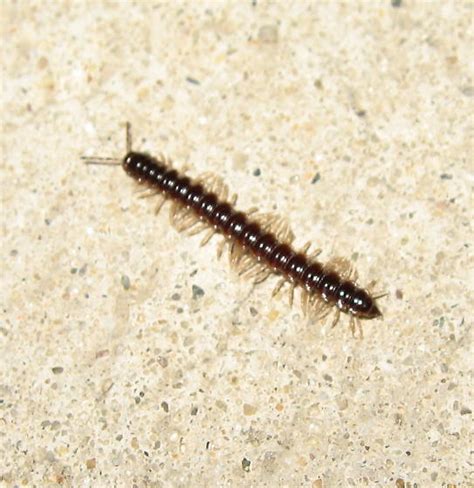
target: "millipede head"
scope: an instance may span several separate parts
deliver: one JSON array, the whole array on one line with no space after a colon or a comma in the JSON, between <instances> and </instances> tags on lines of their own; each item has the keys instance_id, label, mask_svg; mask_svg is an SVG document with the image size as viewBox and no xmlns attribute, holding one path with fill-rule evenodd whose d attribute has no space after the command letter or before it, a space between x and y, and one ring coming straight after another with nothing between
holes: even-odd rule
<instances>
[{"instance_id":1,"label":"millipede head","mask_svg":"<svg viewBox=\"0 0 474 488\"><path fill-rule=\"evenodd\" d=\"M353 294L351 298L350 311L353 315L359 318L364 319L372 319L383 316L377 305L375 301L366 291L362 289L357 289Z\"/></svg>"}]
</instances>

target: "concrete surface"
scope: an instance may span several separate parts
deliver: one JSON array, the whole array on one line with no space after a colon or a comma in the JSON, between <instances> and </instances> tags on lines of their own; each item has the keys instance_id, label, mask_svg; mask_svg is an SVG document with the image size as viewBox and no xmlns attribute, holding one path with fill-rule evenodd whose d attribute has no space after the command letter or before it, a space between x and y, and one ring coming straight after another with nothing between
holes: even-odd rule
<instances>
[{"instance_id":1,"label":"concrete surface","mask_svg":"<svg viewBox=\"0 0 474 488\"><path fill-rule=\"evenodd\" d=\"M381 486L385 487L472 486L472 336L473 3L463 2L259 2L2 2L2 256L0 348L0 486L312 487ZM217 239L200 249L199 240L175 232L165 212L155 218L152 199L138 199L133 183L121 169L85 166L80 155L123 156L124 148L123 122L132 122L136 148L169 155L192 174L219 173L239 196L239 207L276 211L290 220L299 246L309 239L323 249L322 261L335 255L351 258L365 286L377 279L377 289L389 295L380 301L385 319L364 324L365 339L353 339L345 320L331 330L330 320L308 324L297 305L290 309L286 294L270 299L275 279L256 287L232 274L225 259L216 259Z\"/></svg>"}]
</instances>

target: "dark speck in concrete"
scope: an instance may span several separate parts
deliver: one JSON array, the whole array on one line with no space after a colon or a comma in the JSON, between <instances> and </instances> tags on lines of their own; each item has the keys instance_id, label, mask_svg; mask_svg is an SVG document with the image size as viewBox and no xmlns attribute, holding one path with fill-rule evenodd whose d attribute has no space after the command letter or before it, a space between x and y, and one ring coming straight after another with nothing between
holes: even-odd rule
<instances>
[{"instance_id":1,"label":"dark speck in concrete","mask_svg":"<svg viewBox=\"0 0 474 488\"><path fill-rule=\"evenodd\" d=\"M261 175L261 170L258 168L253 171L253 175L258 177L259 176Z\"/></svg>"},{"instance_id":2,"label":"dark speck in concrete","mask_svg":"<svg viewBox=\"0 0 474 488\"><path fill-rule=\"evenodd\" d=\"M311 184L313 184L317 183L320 180L321 176L320 178L320 174L318 171L313 178L312 177Z\"/></svg>"},{"instance_id":3,"label":"dark speck in concrete","mask_svg":"<svg viewBox=\"0 0 474 488\"><path fill-rule=\"evenodd\" d=\"M192 285L192 295L194 300L201 298L205 293L203 289L196 285Z\"/></svg>"},{"instance_id":4,"label":"dark speck in concrete","mask_svg":"<svg viewBox=\"0 0 474 488\"><path fill-rule=\"evenodd\" d=\"M56 374L60 374L64 371L63 367L53 367L52 370L53 373Z\"/></svg>"},{"instance_id":5,"label":"dark speck in concrete","mask_svg":"<svg viewBox=\"0 0 474 488\"><path fill-rule=\"evenodd\" d=\"M161 406L166 413L170 412L169 411L169 406L167 402L165 401L164 400L161 404Z\"/></svg>"},{"instance_id":6,"label":"dark speck in concrete","mask_svg":"<svg viewBox=\"0 0 474 488\"><path fill-rule=\"evenodd\" d=\"M318 89L323 89L323 85L321 80L320 79L316 79L314 82L314 86Z\"/></svg>"},{"instance_id":7,"label":"dark speck in concrete","mask_svg":"<svg viewBox=\"0 0 474 488\"><path fill-rule=\"evenodd\" d=\"M450 174L444 173L440 175L440 178L443 180L450 180L454 177Z\"/></svg>"},{"instance_id":8,"label":"dark speck in concrete","mask_svg":"<svg viewBox=\"0 0 474 488\"><path fill-rule=\"evenodd\" d=\"M250 471L250 467L251 461L250 461L244 457L242 460L242 468L245 472L249 472Z\"/></svg>"},{"instance_id":9,"label":"dark speck in concrete","mask_svg":"<svg viewBox=\"0 0 474 488\"><path fill-rule=\"evenodd\" d=\"M187 78L186 76L186 81L192 84L196 85L200 85L200 82L196 79L188 76Z\"/></svg>"},{"instance_id":10,"label":"dark speck in concrete","mask_svg":"<svg viewBox=\"0 0 474 488\"><path fill-rule=\"evenodd\" d=\"M179 300L180 300L181 296L179 293L174 293L171 297L171 299L176 301Z\"/></svg>"},{"instance_id":11,"label":"dark speck in concrete","mask_svg":"<svg viewBox=\"0 0 474 488\"><path fill-rule=\"evenodd\" d=\"M121 279L121 283L124 289L124 290L128 290L130 287L130 280L128 276L126 275L122 275Z\"/></svg>"},{"instance_id":12,"label":"dark speck in concrete","mask_svg":"<svg viewBox=\"0 0 474 488\"><path fill-rule=\"evenodd\" d=\"M391 0L391 3L392 7L397 8L401 6L402 2L402 0Z\"/></svg>"}]
</instances>

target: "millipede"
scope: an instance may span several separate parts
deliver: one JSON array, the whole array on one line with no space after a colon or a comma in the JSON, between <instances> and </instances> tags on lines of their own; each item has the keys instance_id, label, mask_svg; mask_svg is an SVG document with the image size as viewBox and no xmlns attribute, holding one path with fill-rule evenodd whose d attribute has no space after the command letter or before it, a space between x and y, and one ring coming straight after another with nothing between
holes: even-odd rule
<instances>
[{"instance_id":1,"label":"millipede","mask_svg":"<svg viewBox=\"0 0 474 488\"><path fill-rule=\"evenodd\" d=\"M173 167L171 160L161 155L154 157L147 153L132 151L131 125L126 123L126 155L122 158L82 156L87 164L122 166L125 172L137 182L143 191L142 198L159 197L155 212L159 213L165 201L171 201L170 218L173 225L177 230L192 235L206 231L200 245L206 244L216 233L224 237L218 247L218 257L222 255L225 246L227 246L230 264L239 274L252 280L257 285L272 275L280 276L272 295L276 295L285 284L290 284L290 306L293 302L295 288L301 288L301 300L303 312L316 320L323 320L334 310L333 327L338 323L341 313L348 314L350 328L354 336L357 329L362 338L361 320L374 319L382 316L376 302L382 295L376 296L357 284L357 274L347 259L335 258L324 264L316 260L322 250L309 251L311 243L307 243L299 251L293 246L294 236L287 221L275 214L258 212L255 207L245 212L236 209L237 195L229 195L229 189L220 177L209 173L197 178L190 178Z\"/></svg>"}]
</instances>

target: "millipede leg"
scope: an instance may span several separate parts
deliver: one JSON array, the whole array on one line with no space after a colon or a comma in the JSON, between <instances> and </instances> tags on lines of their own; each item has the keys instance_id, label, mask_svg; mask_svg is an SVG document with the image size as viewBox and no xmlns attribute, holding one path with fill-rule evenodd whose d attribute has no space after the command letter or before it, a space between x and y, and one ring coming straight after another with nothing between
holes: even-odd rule
<instances>
[{"instance_id":1,"label":"millipede leg","mask_svg":"<svg viewBox=\"0 0 474 488\"><path fill-rule=\"evenodd\" d=\"M229 249L229 260L230 266L234 269L236 269L239 261L244 253L244 252L243 248L234 242L232 242Z\"/></svg>"},{"instance_id":2,"label":"millipede leg","mask_svg":"<svg viewBox=\"0 0 474 488\"><path fill-rule=\"evenodd\" d=\"M131 127L131 123L127 121L125 125L126 125L126 149L127 153L131 152L132 148L132 138Z\"/></svg>"},{"instance_id":3,"label":"millipede leg","mask_svg":"<svg viewBox=\"0 0 474 488\"><path fill-rule=\"evenodd\" d=\"M290 284L289 295L289 302L290 308L292 308L294 300L294 296L295 284L293 283Z\"/></svg>"},{"instance_id":4,"label":"millipede leg","mask_svg":"<svg viewBox=\"0 0 474 488\"><path fill-rule=\"evenodd\" d=\"M196 222L197 227L191 230L188 229L188 234L189 236L193 236L198 234L204 230L209 228L208 227L208 226L198 220Z\"/></svg>"},{"instance_id":5,"label":"millipede leg","mask_svg":"<svg viewBox=\"0 0 474 488\"><path fill-rule=\"evenodd\" d=\"M261 225L264 231L268 232L272 232L278 240L284 242L289 243L294 240L294 236L289 225L288 221L282 217L276 214L272 213L263 213L255 215L256 219Z\"/></svg>"},{"instance_id":6,"label":"millipede leg","mask_svg":"<svg viewBox=\"0 0 474 488\"><path fill-rule=\"evenodd\" d=\"M351 279L355 281L357 278L357 273L354 269L350 261L345 258L340 257L336 257L331 259L328 263L328 268L333 268L340 276L343 280Z\"/></svg>"},{"instance_id":7,"label":"millipede leg","mask_svg":"<svg viewBox=\"0 0 474 488\"><path fill-rule=\"evenodd\" d=\"M209 230L206 234L202 240L200 244L201 247L207 244L210 240L216 233L215 229L213 228L211 229L209 229Z\"/></svg>"},{"instance_id":8,"label":"millipede leg","mask_svg":"<svg viewBox=\"0 0 474 488\"><path fill-rule=\"evenodd\" d=\"M308 307L311 312L311 317L315 320L321 320L325 318L332 310L332 309L322 298L317 295L311 295L309 302L309 307Z\"/></svg>"},{"instance_id":9,"label":"millipede leg","mask_svg":"<svg viewBox=\"0 0 474 488\"><path fill-rule=\"evenodd\" d=\"M359 338L362 339L363 339L363 330L361 322L357 317L356 320L355 318L357 328L359 332Z\"/></svg>"},{"instance_id":10,"label":"millipede leg","mask_svg":"<svg viewBox=\"0 0 474 488\"><path fill-rule=\"evenodd\" d=\"M316 259L322 252L322 250L321 249L317 249L311 253L308 257L309 261L316 260Z\"/></svg>"},{"instance_id":11,"label":"millipede leg","mask_svg":"<svg viewBox=\"0 0 474 488\"><path fill-rule=\"evenodd\" d=\"M224 238L223 240L219 242L217 249L217 256L219 260L221 258L225 247L228 243L227 239Z\"/></svg>"},{"instance_id":12,"label":"millipede leg","mask_svg":"<svg viewBox=\"0 0 474 488\"><path fill-rule=\"evenodd\" d=\"M175 203L170 210L170 219L173 226L177 230L181 232L186 230L190 228L194 225L200 222L199 218L190 210L184 207L180 204Z\"/></svg>"},{"instance_id":13,"label":"millipede leg","mask_svg":"<svg viewBox=\"0 0 474 488\"><path fill-rule=\"evenodd\" d=\"M334 328L337 324L339 322L341 311L340 313L340 309L337 309L335 313L335 315L333 321L331 325L331 328Z\"/></svg>"},{"instance_id":14,"label":"millipede leg","mask_svg":"<svg viewBox=\"0 0 474 488\"><path fill-rule=\"evenodd\" d=\"M354 338L356 333L356 328L359 332L359 336L362 340L363 336L363 332L360 320L356 317L352 315L350 317L350 321L349 325L353 336Z\"/></svg>"},{"instance_id":15,"label":"millipede leg","mask_svg":"<svg viewBox=\"0 0 474 488\"><path fill-rule=\"evenodd\" d=\"M248 267L244 267L239 273L240 277L241 276L255 268L258 264L257 262L251 262L246 266Z\"/></svg>"},{"instance_id":16,"label":"millipede leg","mask_svg":"<svg viewBox=\"0 0 474 488\"><path fill-rule=\"evenodd\" d=\"M167 199L165 198L167 197L162 197L162 199L157 205L155 208L155 215L158 215L160 212L163 206Z\"/></svg>"},{"instance_id":17,"label":"millipede leg","mask_svg":"<svg viewBox=\"0 0 474 488\"><path fill-rule=\"evenodd\" d=\"M311 243L309 240L303 247L301 250L302 255L303 254L307 254L308 251L311 245Z\"/></svg>"},{"instance_id":18,"label":"millipede leg","mask_svg":"<svg viewBox=\"0 0 474 488\"><path fill-rule=\"evenodd\" d=\"M188 234L189 235L193 235L189 233L196 228L195 227L201 222L196 218L193 219L192 217L186 220L176 227L178 231L183 232L187 232Z\"/></svg>"},{"instance_id":19,"label":"millipede leg","mask_svg":"<svg viewBox=\"0 0 474 488\"><path fill-rule=\"evenodd\" d=\"M265 270L265 271L256 276L253 282L256 286L257 285L263 282L270 276L273 274L272 271Z\"/></svg>"},{"instance_id":20,"label":"millipede leg","mask_svg":"<svg viewBox=\"0 0 474 488\"><path fill-rule=\"evenodd\" d=\"M268 268L260 264L256 263L256 267L252 268L247 272L242 274L242 276L244 276L249 279L254 279L260 275L269 273Z\"/></svg>"},{"instance_id":21,"label":"millipede leg","mask_svg":"<svg viewBox=\"0 0 474 488\"><path fill-rule=\"evenodd\" d=\"M279 292L283 286L286 282L287 281L286 278L281 278L277 283L273 291L272 292L272 297L275 297Z\"/></svg>"},{"instance_id":22,"label":"millipede leg","mask_svg":"<svg viewBox=\"0 0 474 488\"><path fill-rule=\"evenodd\" d=\"M146 190L141 189L141 194L137 195L139 199L143 199L153 197L160 194L160 192L155 190L145 189Z\"/></svg>"},{"instance_id":23,"label":"millipede leg","mask_svg":"<svg viewBox=\"0 0 474 488\"><path fill-rule=\"evenodd\" d=\"M207 172L200 175L196 178L196 182L206 185L207 191L210 193L215 193L219 200L226 201L228 196L229 190L227 185L222 178L210 172Z\"/></svg>"},{"instance_id":24,"label":"millipede leg","mask_svg":"<svg viewBox=\"0 0 474 488\"><path fill-rule=\"evenodd\" d=\"M304 316L307 316L308 310L308 302L309 294L307 290L303 289L301 292L301 306L303 313Z\"/></svg>"},{"instance_id":25,"label":"millipede leg","mask_svg":"<svg viewBox=\"0 0 474 488\"><path fill-rule=\"evenodd\" d=\"M355 319L353 315L350 315L349 325L351 332L354 338L355 334Z\"/></svg>"}]
</instances>

